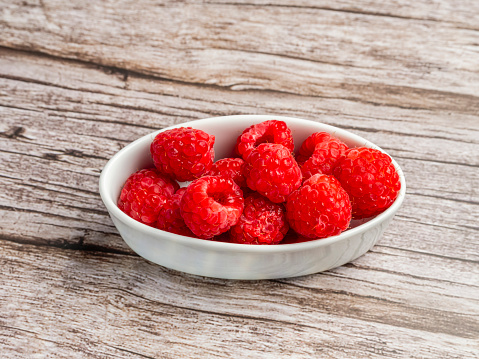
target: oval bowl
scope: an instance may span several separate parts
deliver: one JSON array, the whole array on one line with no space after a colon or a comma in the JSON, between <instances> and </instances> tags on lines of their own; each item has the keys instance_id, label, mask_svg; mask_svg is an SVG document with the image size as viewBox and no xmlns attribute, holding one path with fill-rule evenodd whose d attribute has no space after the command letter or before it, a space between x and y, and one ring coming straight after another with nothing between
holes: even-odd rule
<instances>
[{"instance_id":1,"label":"oval bowl","mask_svg":"<svg viewBox=\"0 0 479 359\"><path fill-rule=\"evenodd\" d=\"M147 226L129 217L116 206L123 185L130 175L140 169L153 166L149 150L151 142L158 133L172 128L189 127L202 130L215 136L215 160L233 155L234 143L243 130L253 124L272 119L285 121L292 131L297 151L304 140L312 133L322 131L327 132L342 140L350 147L365 146L382 150L377 146L361 137L339 128L309 120L278 116L260 115L238 115L203 119L168 127L145 136L126 146L110 159L101 173L99 186L101 197L119 233L131 249L147 260L166 267L191 274L217 278L251 280L280 278L300 276L320 272L340 266L353 260L367 252L377 242L404 200L406 189L404 174L398 164L392 159L401 180L401 189L396 200L387 210L373 218L354 224L352 228L336 236L299 243L272 245L249 245L219 242L187 237L167 232Z\"/></svg>"}]
</instances>

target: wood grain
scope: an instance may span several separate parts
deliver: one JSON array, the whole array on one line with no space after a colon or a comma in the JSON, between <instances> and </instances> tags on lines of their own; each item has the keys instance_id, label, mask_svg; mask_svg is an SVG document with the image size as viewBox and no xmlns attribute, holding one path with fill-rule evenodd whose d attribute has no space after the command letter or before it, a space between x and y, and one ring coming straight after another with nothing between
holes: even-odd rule
<instances>
[{"instance_id":1,"label":"wood grain","mask_svg":"<svg viewBox=\"0 0 479 359\"><path fill-rule=\"evenodd\" d=\"M130 75L127 89L123 88L123 81L115 74L106 74L103 70L88 65L67 63L50 58L33 56L27 61L27 54L3 50L1 63L8 73L0 73L3 79L0 89L5 95L0 98L8 115L3 123L5 136L14 133L16 128L23 128L23 132L4 142L3 149L8 160L4 175L9 176L10 184L21 181L22 195L28 199L22 208L21 197L4 199L16 204L17 209L27 208L41 210L55 197L62 205L48 214L63 212L66 205L74 217L81 216L97 221L108 221L110 228L100 227L101 233L114 231L98 196L96 179L105 162L126 143L165 125L203 117L239 113L271 113L292 114L292 107L321 108L319 112L297 111L295 115L318 120L351 130L375 142L390 152L400 163L407 175L410 195L419 199L406 201L404 213L411 213L411 208L419 204L427 220L417 217L416 221L427 222L419 233L421 241L412 241L397 235L404 241L404 248L421 248L441 254L477 259L478 243L464 240L463 246L456 246L455 242L438 247L435 242L438 232L448 228L452 236L465 239L476 232L461 225L477 216L479 180L471 164L475 164L478 132L469 116L436 112L419 113L415 110L382 108L371 105L356 104L346 100L338 107L338 100L308 98L281 100L273 94L246 94L234 100L228 98L229 90L200 88L195 91L193 86L185 85L173 92L171 83L159 83L153 79ZM25 118L25 112L40 109L44 121L50 123L47 131L37 118ZM416 131L413 135L397 129L397 123L408 119L408 126ZM14 66L22 59L27 62L33 77ZM43 183L33 182L29 167L42 174ZM61 82L51 78L51 67L61 70ZM458 116L472 127L464 129L460 123L447 121ZM421 181L425 170L435 173L427 182ZM421 125L430 116L435 118L431 126ZM81 193L67 194L81 184ZM262 109L254 108L258 99L265 105ZM29 200L33 196L39 198L33 208ZM81 142L82 147L74 149L70 144ZM333 110L334 106L345 109L343 113ZM92 207L101 209L102 213L91 212ZM449 163L444 163L438 157L449 159ZM44 235L55 233L46 228ZM205 112L193 112L195 108L201 108ZM443 210L438 212L438 203L442 204ZM450 172L458 174L450 180ZM16 230L13 226L10 235Z\"/></svg>"},{"instance_id":2,"label":"wood grain","mask_svg":"<svg viewBox=\"0 0 479 359\"><path fill-rule=\"evenodd\" d=\"M378 276L360 286L348 277L348 272L357 271L347 267L326 275L307 276L300 280L247 282L215 280L182 275L130 256L114 255L104 256L100 262L95 254L50 248L39 250L28 246L28 251L16 244L8 244L2 247L2 264L8 276L9 290L15 297L15 302L8 301L5 305L15 303L15 316L9 316L10 330L18 335L26 332L28 338L40 344L48 352L68 351L93 357L112 356L122 349L137 353L137 357L174 357L180 354L191 356L201 352L212 357L234 356L240 352L247 357L256 357L262 353L273 358L276 352L286 356L305 357L319 355L363 357L406 356L413 351L420 356L447 357L451 354L471 358L476 347L473 339L477 333L473 316L440 309L444 324L438 323L433 308L420 308L411 303L402 304L392 300L375 298L368 287L384 291ZM26 296L18 283L32 282L40 278L48 278L49 286L40 286ZM47 263L43 259L46 252L53 260ZM275 293L265 300L263 293ZM75 313L73 317L67 316L65 312ZM441 342L448 344L443 346L435 344ZM344 337L345 327L349 335Z\"/></svg>"},{"instance_id":3,"label":"wood grain","mask_svg":"<svg viewBox=\"0 0 479 359\"><path fill-rule=\"evenodd\" d=\"M145 1L142 6L133 1L105 2L102 6L76 1L45 0L28 2L17 0L4 5L0 26L3 34L0 45L43 52L53 55L72 58L184 82L214 85L235 90L255 89L332 98L349 98L371 103L406 107L456 109L477 113L478 107L479 31L460 28L446 21L429 21L386 16L374 16L310 7L252 6L248 5L192 2ZM477 13L477 2L471 0L462 4L471 14ZM448 8L444 6L440 14L447 18ZM376 41L379 33L382 41Z\"/></svg>"},{"instance_id":4,"label":"wood grain","mask_svg":"<svg viewBox=\"0 0 479 359\"><path fill-rule=\"evenodd\" d=\"M283 0L273 3L262 1L130 1L80 2L80 1L0 1L0 227L0 350L2 358L225 358L476 358L479 352L479 156L479 6L477 1L297 1ZM379 243L361 259L327 272L293 279L248 282L211 279L187 275L149 263L133 253L120 238L98 194L98 177L107 160L126 144L157 129L196 119L241 113L290 115L345 128L378 144L397 160L406 174L408 191L405 203Z\"/></svg>"}]
</instances>

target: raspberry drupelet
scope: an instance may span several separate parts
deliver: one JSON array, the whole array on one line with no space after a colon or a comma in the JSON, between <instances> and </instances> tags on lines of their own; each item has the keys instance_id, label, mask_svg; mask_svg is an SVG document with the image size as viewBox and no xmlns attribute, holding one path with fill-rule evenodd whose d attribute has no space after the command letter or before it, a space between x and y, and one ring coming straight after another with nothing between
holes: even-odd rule
<instances>
[{"instance_id":1,"label":"raspberry drupelet","mask_svg":"<svg viewBox=\"0 0 479 359\"><path fill-rule=\"evenodd\" d=\"M284 121L272 120L268 120L251 126L244 130L242 134L238 137L234 152L245 160L251 151L259 145L263 143L274 143L282 145L292 153L294 150L294 145L292 133L291 131Z\"/></svg>"},{"instance_id":2,"label":"raspberry drupelet","mask_svg":"<svg viewBox=\"0 0 479 359\"><path fill-rule=\"evenodd\" d=\"M211 176L224 176L232 179L241 187L246 187L246 180L244 172L245 166L245 162L240 158L225 158L217 161L213 164L210 170L206 175Z\"/></svg>"},{"instance_id":3,"label":"raspberry drupelet","mask_svg":"<svg viewBox=\"0 0 479 359\"><path fill-rule=\"evenodd\" d=\"M156 168L161 172L171 176L175 179L181 182L193 180L200 177L211 168L214 158L214 147L215 137L204 132L190 127L182 127L160 132L153 141L150 147L150 151Z\"/></svg>"},{"instance_id":4,"label":"raspberry drupelet","mask_svg":"<svg viewBox=\"0 0 479 359\"><path fill-rule=\"evenodd\" d=\"M285 201L290 194L301 185L301 181L302 175L299 167L291 153L287 148L279 144L263 143L252 150L246 160L245 172L247 180L247 184L249 188L263 195L275 203L280 203Z\"/></svg>"},{"instance_id":5,"label":"raspberry drupelet","mask_svg":"<svg viewBox=\"0 0 479 359\"><path fill-rule=\"evenodd\" d=\"M333 170L338 161L343 157L348 148L347 145L338 139L325 132L316 132L311 135L302 143L296 159L301 169L303 176L303 180L307 179L313 175L318 173L330 175L333 175Z\"/></svg>"},{"instance_id":6,"label":"raspberry drupelet","mask_svg":"<svg viewBox=\"0 0 479 359\"><path fill-rule=\"evenodd\" d=\"M157 169L143 169L133 174L128 178L123 187L118 202L118 206L121 210L134 219L150 226L155 226L160 210L179 187L177 182L162 174Z\"/></svg>"},{"instance_id":7,"label":"raspberry drupelet","mask_svg":"<svg viewBox=\"0 0 479 359\"><path fill-rule=\"evenodd\" d=\"M186 225L180 212L180 203L181 199L186 191L186 187L184 187L177 190L175 194L169 199L166 202L161 208L158 217L157 228L162 230L177 234L192 237L196 237Z\"/></svg>"},{"instance_id":8,"label":"raspberry drupelet","mask_svg":"<svg viewBox=\"0 0 479 359\"><path fill-rule=\"evenodd\" d=\"M339 161L333 172L334 176L338 179L342 186L348 192L352 205L352 210L353 218L358 219L370 217L378 214L390 207L397 197L401 186L399 176L389 156L381 151L375 149L363 147L351 149L347 151L344 158Z\"/></svg>"},{"instance_id":9,"label":"raspberry drupelet","mask_svg":"<svg viewBox=\"0 0 479 359\"><path fill-rule=\"evenodd\" d=\"M200 238L209 239L227 231L238 222L244 207L244 201L242 192L240 188L232 179L218 176L205 176L194 181L188 186L180 202L180 206L181 214L186 224L193 233Z\"/></svg>"},{"instance_id":10,"label":"raspberry drupelet","mask_svg":"<svg viewBox=\"0 0 479 359\"><path fill-rule=\"evenodd\" d=\"M237 224L230 228L230 237L232 242L243 244L276 244L280 242L288 231L289 226L286 220L286 212L283 205L274 203L265 197L257 193L253 193L245 198L244 210Z\"/></svg>"},{"instance_id":11,"label":"raspberry drupelet","mask_svg":"<svg viewBox=\"0 0 479 359\"><path fill-rule=\"evenodd\" d=\"M348 228L351 218L351 204L347 193L341 186L338 180L332 176L317 174L306 180L300 188L292 193L289 197L286 204L287 218L290 225L296 232L303 236L311 239L327 237L337 235Z\"/></svg>"}]
</instances>

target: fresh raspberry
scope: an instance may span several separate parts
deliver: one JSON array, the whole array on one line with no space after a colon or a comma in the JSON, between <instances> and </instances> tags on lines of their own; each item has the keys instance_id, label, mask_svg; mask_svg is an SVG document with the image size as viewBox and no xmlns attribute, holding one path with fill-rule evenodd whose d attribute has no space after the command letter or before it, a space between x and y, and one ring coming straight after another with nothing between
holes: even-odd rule
<instances>
[{"instance_id":1,"label":"fresh raspberry","mask_svg":"<svg viewBox=\"0 0 479 359\"><path fill-rule=\"evenodd\" d=\"M275 203L280 203L285 201L289 194L300 186L302 175L299 167L290 151L285 147L279 144L263 143L251 151L246 160L245 172L247 180L247 184L249 188L260 193Z\"/></svg>"},{"instance_id":2,"label":"fresh raspberry","mask_svg":"<svg viewBox=\"0 0 479 359\"><path fill-rule=\"evenodd\" d=\"M351 204L347 193L341 186L338 180L332 176L317 174L306 180L300 188L292 193L289 197L286 204L287 218L291 227L301 235L310 238L323 238L336 235L347 229L351 219Z\"/></svg>"},{"instance_id":3,"label":"fresh raspberry","mask_svg":"<svg viewBox=\"0 0 479 359\"><path fill-rule=\"evenodd\" d=\"M177 180L181 182L193 180L200 177L211 168L214 158L214 151L213 146L215 141L215 137L204 132L190 127L182 127L160 132L155 138L150 146L150 150L155 166L163 173L170 175Z\"/></svg>"},{"instance_id":4,"label":"fresh raspberry","mask_svg":"<svg viewBox=\"0 0 479 359\"><path fill-rule=\"evenodd\" d=\"M294 145L292 133L285 122L276 120L269 120L251 126L244 130L242 134L238 137L234 152L246 160L247 157L252 149L263 143L274 143L283 145L292 153L294 150Z\"/></svg>"},{"instance_id":5,"label":"fresh raspberry","mask_svg":"<svg viewBox=\"0 0 479 359\"><path fill-rule=\"evenodd\" d=\"M241 187L246 187L246 179L244 173L245 162L240 158L226 158L216 161L212 166L210 170L206 175L211 176L225 176L232 179Z\"/></svg>"},{"instance_id":6,"label":"fresh raspberry","mask_svg":"<svg viewBox=\"0 0 479 359\"><path fill-rule=\"evenodd\" d=\"M185 187L182 188L178 189L176 193L168 200L160 210L157 224L157 228L162 230L177 234L192 237L196 237L186 225L181 215L180 210L180 203L181 199L186 191Z\"/></svg>"},{"instance_id":7,"label":"fresh raspberry","mask_svg":"<svg viewBox=\"0 0 479 359\"><path fill-rule=\"evenodd\" d=\"M303 175L303 179L307 179L313 175L318 173L332 175L333 170L339 159L343 157L348 148L347 145L338 139L325 132L315 132L303 142L296 158Z\"/></svg>"},{"instance_id":8,"label":"fresh raspberry","mask_svg":"<svg viewBox=\"0 0 479 359\"><path fill-rule=\"evenodd\" d=\"M232 242L243 244L276 244L280 242L288 231L289 227L286 221L285 209L282 204L277 204L264 197L257 193L253 193L245 199L244 210L237 224L231 227L230 234Z\"/></svg>"},{"instance_id":9,"label":"fresh raspberry","mask_svg":"<svg viewBox=\"0 0 479 359\"><path fill-rule=\"evenodd\" d=\"M353 218L358 219L370 217L380 213L389 207L394 202L398 195L401 185L398 174L389 156L379 150L363 147L348 150L344 158L340 160L333 173L343 187L348 193L352 204Z\"/></svg>"},{"instance_id":10,"label":"fresh raspberry","mask_svg":"<svg viewBox=\"0 0 479 359\"><path fill-rule=\"evenodd\" d=\"M241 189L232 179L218 176L205 176L194 181L188 186L180 202L180 206L181 214L186 224L194 234L200 238L207 239L211 238L229 230L229 228L237 223L243 210L244 202Z\"/></svg>"},{"instance_id":11,"label":"fresh raspberry","mask_svg":"<svg viewBox=\"0 0 479 359\"><path fill-rule=\"evenodd\" d=\"M160 210L179 187L177 182L162 174L156 169L143 169L131 175L125 183L119 197L118 206L121 210L134 219L150 226L154 226L159 214Z\"/></svg>"}]
</instances>

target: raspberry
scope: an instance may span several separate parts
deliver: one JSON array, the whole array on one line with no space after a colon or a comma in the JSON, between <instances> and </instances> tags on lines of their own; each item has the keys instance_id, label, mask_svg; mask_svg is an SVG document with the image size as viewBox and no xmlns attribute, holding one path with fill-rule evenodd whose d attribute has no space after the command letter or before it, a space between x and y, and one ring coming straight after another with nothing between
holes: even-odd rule
<instances>
[{"instance_id":1,"label":"raspberry","mask_svg":"<svg viewBox=\"0 0 479 359\"><path fill-rule=\"evenodd\" d=\"M192 237L196 237L186 225L181 215L180 210L180 203L181 199L186 191L185 187L178 189L176 193L168 200L160 210L157 224L157 228L162 230L177 234Z\"/></svg>"},{"instance_id":2,"label":"raspberry","mask_svg":"<svg viewBox=\"0 0 479 359\"><path fill-rule=\"evenodd\" d=\"M238 222L244 207L244 201L240 187L230 178L214 176L205 176L194 181L188 186L180 202L180 206L181 214L186 224L194 234L201 238L208 239L227 231Z\"/></svg>"},{"instance_id":3,"label":"raspberry","mask_svg":"<svg viewBox=\"0 0 479 359\"><path fill-rule=\"evenodd\" d=\"M292 153L294 150L294 144L291 130L287 126L285 122L276 120L268 120L251 126L244 130L242 134L238 137L234 152L246 160L246 159L252 149L263 143L274 143L283 145Z\"/></svg>"},{"instance_id":4,"label":"raspberry","mask_svg":"<svg viewBox=\"0 0 479 359\"><path fill-rule=\"evenodd\" d=\"M260 193L275 203L280 203L285 201L289 194L301 185L301 172L299 167L290 151L285 147L279 144L263 143L251 151L246 160L245 172L247 180L247 184L249 188Z\"/></svg>"},{"instance_id":5,"label":"raspberry","mask_svg":"<svg viewBox=\"0 0 479 359\"><path fill-rule=\"evenodd\" d=\"M212 166L210 170L206 175L211 176L225 176L234 180L238 186L242 187L246 187L246 179L244 173L245 162L239 158L227 158L216 161Z\"/></svg>"},{"instance_id":6,"label":"raspberry","mask_svg":"<svg viewBox=\"0 0 479 359\"><path fill-rule=\"evenodd\" d=\"M344 158L340 160L333 173L343 187L348 193L352 204L353 218L358 219L370 217L380 213L386 209L394 202L398 195L401 185L398 174L389 156L383 153L378 150L364 147L349 149Z\"/></svg>"},{"instance_id":7,"label":"raspberry","mask_svg":"<svg viewBox=\"0 0 479 359\"><path fill-rule=\"evenodd\" d=\"M244 210L237 224L231 227L230 234L232 242L244 244L276 244L280 242L288 231L289 227L286 221L285 210L282 204L278 204L274 203L257 193L253 193L245 199Z\"/></svg>"},{"instance_id":8,"label":"raspberry","mask_svg":"<svg viewBox=\"0 0 479 359\"><path fill-rule=\"evenodd\" d=\"M322 238L337 235L348 228L351 218L351 204L347 193L341 186L338 180L332 176L321 174L315 174L304 182L302 186L291 194L288 199L286 204L287 218L291 227L302 236L310 238Z\"/></svg>"},{"instance_id":9,"label":"raspberry","mask_svg":"<svg viewBox=\"0 0 479 359\"><path fill-rule=\"evenodd\" d=\"M215 137L204 132L190 127L182 127L160 132L155 138L150 146L150 150L155 166L162 172L171 176L180 182L191 181L200 177L211 168L214 158L214 151L213 146L215 141Z\"/></svg>"},{"instance_id":10,"label":"raspberry","mask_svg":"<svg viewBox=\"0 0 479 359\"><path fill-rule=\"evenodd\" d=\"M308 137L303 143L296 157L296 159L301 169L303 175L303 179L307 179L316 173L331 175L333 174L333 170L339 159L343 157L348 148L347 145L338 139L325 132L317 132Z\"/></svg>"},{"instance_id":11,"label":"raspberry","mask_svg":"<svg viewBox=\"0 0 479 359\"><path fill-rule=\"evenodd\" d=\"M175 181L165 176L155 169L143 169L133 174L128 178L123 187L118 202L118 206L121 210L134 219L148 225L153 226L157 220L160 210L171 196L175 193L179 186Z\"/></svg>"}]
</instances>

